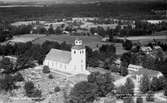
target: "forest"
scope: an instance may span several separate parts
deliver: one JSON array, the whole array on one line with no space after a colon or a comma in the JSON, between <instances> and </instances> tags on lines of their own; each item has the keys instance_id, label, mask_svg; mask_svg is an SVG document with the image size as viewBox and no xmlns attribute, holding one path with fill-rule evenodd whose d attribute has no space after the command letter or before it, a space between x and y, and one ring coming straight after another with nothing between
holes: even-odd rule
<instances>
[{"instance_id":1,"label":"forest","mask_svg":"<svg viewBox=\"0 0 167 103\"><path fill-rule=\"evenodd\" d=\"M83 4L59 4L47 5L43 7L22 7L0 8L0 23L7 22L11 22L23 20L32 20L37 19L48 20L52 20L56 18L71 17L110 17L126 19L161 19L165 18L164 14L157 14L153 11L158 10L165 10L166 6L165 3L159 2L154 2L150 3L144 2L115 2L109 3L99 2L101 3Z\"/></svg>"}]
</instances>

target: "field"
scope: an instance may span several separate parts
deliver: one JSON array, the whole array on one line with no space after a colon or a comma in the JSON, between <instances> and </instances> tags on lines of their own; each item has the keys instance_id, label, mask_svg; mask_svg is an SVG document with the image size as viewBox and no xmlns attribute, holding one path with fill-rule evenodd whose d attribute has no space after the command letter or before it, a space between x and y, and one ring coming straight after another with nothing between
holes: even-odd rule
<instances>
[{"instance_id":1,"label":"field","mask_svg":"<svg viewBox=\"0 0 167 103\"><path fill-rule=\"evenodd\" d=\"M155 36L162 35L166 35L167 37L167 30L164 31L156 32L152 35L157 35Z\"/></svg>"},{"instance_id":2,"label":"field","mask_svg":"<svg viewBox=\"0 0 167 103\"><path fill-rule=\"evenodd\" d=\"M167 41L167 35L162 35L156 36L158 35L155 35L151 36L135 36L127 37L127 39L132 41L135 42L139 42L143 44L149 44L147 43L154 41L152 40L160 41L164 43L166 43ZM124 37L117 37L117 39L124 39Z\"/></svg>"},{"instance_id":3,"label":"field","mask_svg":"<svg viewBox=\"0 0 167 103\"><path fill-rule=\"evenodd\" d=\"M35 34L27 34L19 36L14 36L13 39L9 40L9 42L12 42L19 43L17 42L24 43L38 39L45 36L46 35L43 35L39 34L41 35Z\"/></svg>"}]
</instances>

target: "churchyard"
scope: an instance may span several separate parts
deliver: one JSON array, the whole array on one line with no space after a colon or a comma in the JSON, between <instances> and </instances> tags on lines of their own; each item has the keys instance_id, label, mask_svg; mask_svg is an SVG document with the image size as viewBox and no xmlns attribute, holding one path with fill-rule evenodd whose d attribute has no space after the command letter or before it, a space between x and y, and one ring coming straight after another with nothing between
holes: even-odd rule
<instances>
[{"instance_id":1,"label":"churchyard","mask_svg":"<svg viewBox=\"0 0 167 103\"><path fill-rule=\"evenodd\" d=\"M37 67L24 70L20 71L20 72L23 76L25 80L26 81L16 83L21 88L11 91L13 92L11 92L13 96L9 96L5 97L4 96L0 96L0 101L2 98L3 103L36 103L35 100L39 100L39 98L31 98L27 97L25 91L24 86L26 82L31 81L35 84L33 85L40 90L42 94L41 95L40 100L43 100L37 103L64 103L64 95L68 95L75 84L82 81L86 81L87 79L87 75L80 74L74 75L69 75L61 73L57 71L50 71L49 73L45 73L42 71L43 67L44 66L37 66Z\"/></svg>"}]
</instances>

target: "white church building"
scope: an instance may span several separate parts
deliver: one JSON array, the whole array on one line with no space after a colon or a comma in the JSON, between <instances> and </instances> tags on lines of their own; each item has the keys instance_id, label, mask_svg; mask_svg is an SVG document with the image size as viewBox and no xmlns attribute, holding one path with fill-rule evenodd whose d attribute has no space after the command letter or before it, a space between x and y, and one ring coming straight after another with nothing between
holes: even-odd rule
<instances>
[{"instance_id":1,"label":"white church building","mask_svg":"<svg viewBox=\"0 0 167 103\"><path fill-rule=\"evenodd\" d=\"M82 40L75 40L75 45L71 48L71 52L67 51L65 51L57 49L51 49L49 53L47 54L43 63L43 65L49 66L48 67L52 70L59 71L72 74L89 74L89 73L86 69L86 50L84 45L83 47Z\"/></svg>"}]
</instances>

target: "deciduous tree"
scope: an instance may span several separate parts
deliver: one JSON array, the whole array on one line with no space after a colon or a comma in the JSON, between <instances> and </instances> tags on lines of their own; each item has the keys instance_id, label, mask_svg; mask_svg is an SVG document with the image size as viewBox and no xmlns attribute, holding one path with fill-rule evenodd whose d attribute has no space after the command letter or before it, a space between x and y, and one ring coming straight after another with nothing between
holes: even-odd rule
<instances>
[{"instance_id":1,"label":"deciduous tree","mask_svg":"<svg viewBox=\"0 0 167 103\"><path fill-rule=\"evenodd\" d=\"M148 77L149 76L144 75L141 81L140 86L140 91L144 93L147 93L150 89L150 81Z\"/></svg>"},{"instance_id":2,"label":"deciduous tree","mask_svg":"<svg viewBox=\"0 0 167 103\"><path fill-rule=\"evenodd\" d=\"M100 72L94 72L96 73L91 73L88 77L88 82L96 84L98 87L98 88L97 92L98 96L103 97L107 95L108 93L112 92L113 88L114 90L113 78L112 78L110 73L102 74L98 73Z\"/></svg>"},{"instance_id":3,"label":"deciduous tree","mask_svg":"<svg viewBox=\"0 0 167 103\"><path fill-rule=\"evenodd\" d=\"M77 83L73 88L71 91L70 95L70 99L69 102L72 103L86 103L93 102L96 97L97 87L97 85L89 82L83 81L84 82Z\"/></svg>"}]
</instances>

